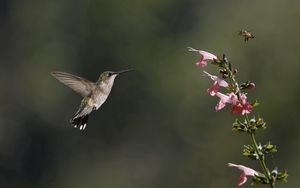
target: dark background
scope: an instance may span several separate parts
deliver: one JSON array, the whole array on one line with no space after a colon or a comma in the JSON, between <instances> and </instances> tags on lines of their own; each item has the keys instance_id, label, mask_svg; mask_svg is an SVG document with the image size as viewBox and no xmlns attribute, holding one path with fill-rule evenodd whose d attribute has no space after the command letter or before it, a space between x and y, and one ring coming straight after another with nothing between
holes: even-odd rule
<instances>
[{"instance_id":1,"label":"dark background","mask_svg":"<svg viewBox=\"0 0 300 188\"><path fill-rule=\"evenodd\" d=\"M248 94L250 100L257 98L261 104L254 112L264 117L268 124L268 129L259 133L257 137L262 144L270 140L279 147L279 152L266 160L270 167L278 166L280 170L287 169L290 175L288 183L276 186L294 188L299 187L299 103L300 37L299 39L300 2L295 0L238 0L219 1L199 0L131 0L43 0L0 0L0 6L0 161L0 187L13 187L74 188L81 187L132 188L235 187L239 172L226 166L228 162L242 164L260 170L257 162L249 160L241 155L243 145L249 142L248 137L231 131L231 125L236 116L230 115L227 108L218 113L213 110L218 99L206 95L206 89L212 84L194 64L199 59L198 55L187 51L187 46L203 49L219 55L225 53L239 71L238 80L253 80L256 84L256 89ZM81 131L71 128L69 121L79 106L81 97L51 77L50 72L54 70L60 70L76 74L93 81L97 80L100 73L106 70L117 71L132 67L135 71L119 76L106 103L91 116L86 131ZM251 30L255 35L255 39L246 43L237 34L242 28ZM212 73L216 73L215 69L210 66L205 69ZM244 187L251 187L248 182Z\"/></svg>"}]
</instances>

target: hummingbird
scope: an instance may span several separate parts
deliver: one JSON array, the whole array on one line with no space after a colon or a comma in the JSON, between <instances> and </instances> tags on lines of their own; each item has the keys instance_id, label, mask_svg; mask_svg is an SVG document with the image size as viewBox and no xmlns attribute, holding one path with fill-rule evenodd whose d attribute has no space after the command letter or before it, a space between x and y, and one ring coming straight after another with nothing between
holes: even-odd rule
<instances>
[{"instance_id":1,"label":"hummingbird","mask_svg":"<svg viewBox=\"0 0 300 188\"><path fill-rule=\"evenodd\" d=\"M86 79L66 72L58 71L51 72L51 75L55 77L59 81L72 89L76 92L80 94L83 98L80 105L78 110L70 121L70 122L74 128L79 128L80 130L84 130L87 124L88 118L91 112L95 110L98 110L108 97L113 86L115 78L120 74L133 70L131 69L126 69L128 70L118 71L119 72L106 71L101 74L96 82L93 82Z\"/></svg>"}]
</instances>

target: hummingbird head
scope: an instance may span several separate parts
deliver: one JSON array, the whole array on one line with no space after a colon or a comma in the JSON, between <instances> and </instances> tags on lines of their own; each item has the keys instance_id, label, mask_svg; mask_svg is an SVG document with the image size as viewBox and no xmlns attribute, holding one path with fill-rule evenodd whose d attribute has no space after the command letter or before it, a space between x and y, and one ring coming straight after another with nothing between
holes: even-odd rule
<instances>
[{"instance_id":1,"label":"hummingbird head","mask_svg":"<svg viewBox=\"0 0 300 188\"><path fill-rule=\"evenodd\" d=\"M116 76L122 73L124 73L132 70L133 69L129 69L125 70L116 72L108 71L103 72L100 76L98 82L103 82L107 84L111 83L111 84L113 83L115 78L116 78Z\"/></svg>"}]
</instances>

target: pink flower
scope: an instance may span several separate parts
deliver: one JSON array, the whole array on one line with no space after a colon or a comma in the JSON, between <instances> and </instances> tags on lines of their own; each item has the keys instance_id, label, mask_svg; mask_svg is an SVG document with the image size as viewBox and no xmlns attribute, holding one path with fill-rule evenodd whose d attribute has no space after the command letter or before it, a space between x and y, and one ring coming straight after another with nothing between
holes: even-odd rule
<instances>
[{"instance_id":1,"label":"pink flower","mask_svg":"<svg viewBox=\"0 0 300 188\"><path fill-rule=\"evenodd\" d=\"M208 93L212 96L216 95L216 94L219 90L220 86L223 87L228 87L229 85L226 81L214 75L212 75L205 71L202 72L204 72L206 76L210 77L214 82L212 86L208 89L207 90Z\"/></svg>"},{"instance_id":2,"label":"pink flower","mask_svg":"<svg viewBox=\"0 0 300 188\"><path fill-rule=\"evenodd\" d=\"M228 103L234 105L238 103L238 97L232 92L226 95L219 92L217 92L216 95L220 99L218 103L215 108L216 110L217 111L218 111L225 107L225 104Z\"/></svg>"},{"instance_id":3,"label":"pink flower","mask_svg":"<svg viewBox=\"0 0 300 188\"><path fill-rule=\"evenodd\" d=\"M242 115L251 113L251 112L253 108L251 104L245 99L247 99L246 95L242 93L240 96L240 100L236 104L232 106L231 110L230 110L232 114L242 114Z\"/></svg>"},{"instance_id":4,"label":"pink flower","mask_svg":"<svg viewBox=\"0 0 300 188\"><path fill-rule=\"evenodd\" d=\"M229 168L230 167L234 167L238 168L241 172L241 176L240 174L238 181L238 186L240 186L244 184L247 180L247 176L251 176L254 177L255 175L259 175L257 174L259 173L254 170L250 168L246 167L242 165L238 165L230 163L228 163Z\"/></svg>"},{"instance_id":5,"label":"pink flower","mask_svg":"<svg viewBox=\"0 0 300 188\"><path fill-rule=\"evenodd\" d=\"M232 92L226 95L219 92L217 92L216 95L220 99L218 103L215 108L216 111L218 111L225 107L226 103L231 104L231 108L230 112L233 114L242 114L242 115L251 113L251 112L253 108L251 104L246 100L247 98L245 94L240 94L240 99L238 99L237 95Z\"/></svg>"},{"instance_id":6,"label":"pink flower","mask_svg":"<svg viewBox=\"0 0 300 188\"><path fill-rule=\"evenodd\" d=\"M200 55L200 59L197 63L196 61L196 65L200 67L204 67L208 65L207 64L206 60L212 60L217 59L217 55L216 57L215 55L205 51L195 49L191 47L188 47L189 51L194 51L199 53Z\"/></svg>"}]
</instances>

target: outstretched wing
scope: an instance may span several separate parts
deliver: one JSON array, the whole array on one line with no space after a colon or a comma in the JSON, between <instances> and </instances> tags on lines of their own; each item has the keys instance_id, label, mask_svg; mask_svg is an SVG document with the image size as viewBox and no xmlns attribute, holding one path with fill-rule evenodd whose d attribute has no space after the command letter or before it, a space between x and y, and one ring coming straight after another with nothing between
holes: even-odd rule
<instances>
[{"instance_id":1,"label":"outstretched wing","mask_svg":"<svg viewBox=\"0 0 300 188\"><path fill-rule=\"evenodd\" d=\"M58 80L78 93L84 97L89 95L94 88L95 88L95 84L92 82L84 78L64 72L58 71L53 71L55 72L51 72L51 75L55 77Z\"/></svg>"}]
</instances>

